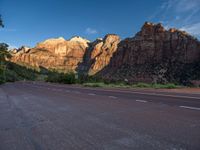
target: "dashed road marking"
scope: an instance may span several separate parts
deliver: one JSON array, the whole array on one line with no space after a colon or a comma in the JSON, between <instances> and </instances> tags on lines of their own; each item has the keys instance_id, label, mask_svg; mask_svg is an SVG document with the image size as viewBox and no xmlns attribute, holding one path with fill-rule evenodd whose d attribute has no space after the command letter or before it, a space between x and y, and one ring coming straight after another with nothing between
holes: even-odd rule
<instances>
[{"instance_id":1,"label":"dashed road marking","mask_svg":"<svg viewBox=\"0 0 200 150\"><path fill-rule=\"evenodd\" d=\"M138 102L146 103L148 101L144 100L135 100Z\"/></svg>"},{"instance_id":2,"label":"dashed road marking","mask_svg":"<svg viewBox=\"0 0 200 150\"><path fill-rule=\"evenodd\" d=\"M196 107L184 106L179 106L179 107L187 109L198 110L200 111L200 108Z\"/></svg>"},{"instance_id":3,"label":"dashed road marking","mask_svg":"<svg viewBox=\"0 0 200 150\"><path fill-rule=\"evenodd\" d=\"M116 99L118 97L112 96L107 96L110 98Z\"/></svg>"},{"instance_id":4,"label":"dashed road marking","mask_svg":"<svg viewBox=\"0 0 200 150\"><path fill-rule=\"evenodd\" d=\"M93 96L97 94L91 93L87 94L91 96Z\"/></svg>"},{"instance_id":5,"label":"dashed road marking","mask_svg":"<svg viewBox=\"0 0 200 150\"><path fill-rule=\"evenodd\" d=\"M70 90L65 90L65 92L70 92Z\"/></svg>"}]
</instances>

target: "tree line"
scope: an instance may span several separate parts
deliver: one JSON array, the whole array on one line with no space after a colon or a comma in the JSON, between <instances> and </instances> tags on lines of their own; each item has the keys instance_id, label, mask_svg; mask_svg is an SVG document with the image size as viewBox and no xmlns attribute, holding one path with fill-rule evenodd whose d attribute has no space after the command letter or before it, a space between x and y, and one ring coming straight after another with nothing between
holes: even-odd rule
<instances>
[{"instance_id":1,"label":"tree line","mask_svg":"<svg viewBox=\"0 0 200 150\"><path fill-rule=\"evenodd\" d=\"M6 59L11 57L10 52L9 54L8 49L9 45L5 43L0 43L0 83L2 83L6 81L6 74L5 76L6 72L7 65L6 63ZM3 28L4 26L3 21L1 15L0 16L0 29L1 27Z\"/></svg>"}]
</instances>

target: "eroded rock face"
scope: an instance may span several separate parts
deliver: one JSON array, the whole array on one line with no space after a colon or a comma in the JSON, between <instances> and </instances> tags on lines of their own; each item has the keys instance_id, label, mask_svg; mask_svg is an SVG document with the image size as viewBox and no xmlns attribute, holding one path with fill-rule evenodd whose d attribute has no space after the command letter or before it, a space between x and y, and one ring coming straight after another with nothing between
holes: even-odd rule
<instances>
[{"instance_id":1,"label":"eroded rock face","mask_svg":"<svg viewBox=\"0 0 200 150\"><path fill-rule=\"evenodd\" d=\"M200 60L200 42L199 42L191 36L184 32L174 29L167 30L160 24L155 24L146 22L143 26L140 32L137 33L135 37L126 39L121 42L118 47L117 51L114 55L108 67L103 70L102 76L108 79L122 80L127 79L132 82L136 81L155 82L167 82L174 78L177 75L185 69L181 70L179 68L183 68L187 65L192 64L197 64Z\"/></svg>"},{"instance_id":2,"label":"eroded rock face","mask_svg":"<svg viewBox=\"0 0 200 150\"><path fill-rule=\"evenodd\" d=\"M38 44L35 48L30 49L29 52L19 51L15 54L13 56L11 60L12 61L16 63L30 66L35 68L42 67L48 69L53 69L65 72L74 71L77 67L80 62L82 62L83 58L83 57L88 46L87 41L85 39L78 37L67 40L63 39L65 38L51 39L47 40Z\"/></svg>"},{"instance_id":3,"label":"eroded rock face","mask_svg":"<svg viewBox=\"0 0 200 150\"><path fill-rule=\"evenodd\" d=\"M79 72L82 63L82 68L87 68L82 70L87 72L86 73L93 75L98 72L102 69L107 65L108 65L113 54L116 51L118 43L120 42L119 36L115 35L108 35L103 39L99 39L92 43L89 41L80 37L74 37L69 40L65 40L64 38L53 39L49 39L43 42L36 44L38 45L34 48L26 50L22 49L15 51L11 60L16 63L29 66L36 68L43 67L47 69L53 69L65 72ZM85 55L88 53L88 56Z\"/></svg>"},{"instance_id":4,"label":"eroded rock face","mask_svg":"<svg viewBox=\"0 0 200 150\"><path fill-rule=\"evenodd\" d=\"M92 47L91 55L90 59L91 65L89 71L89 75L93 75L100 71L110 63L110 60L114 53L117 49L118 45L120 41L120 37L116 35L106 35L104 39L100 40L97 41Z\"/></svg>"}]
</instances>

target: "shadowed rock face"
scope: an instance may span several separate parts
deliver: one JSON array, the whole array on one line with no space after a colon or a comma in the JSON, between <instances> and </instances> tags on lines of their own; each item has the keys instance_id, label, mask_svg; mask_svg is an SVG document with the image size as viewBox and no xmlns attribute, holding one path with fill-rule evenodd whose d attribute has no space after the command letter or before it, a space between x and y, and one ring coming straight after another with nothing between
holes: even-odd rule
<instances>
[{"instance_id":1,"label":"shadowed rock face","mask_svg":"<svg viewBox=\"0 0 200 150\"><path fill-rule=\"evenodd\" d=\"M160 24L145 23L141 31L137 33L135 37L127 39L121 42L118 49L117 56L123 58L120 61L115 58L113 60L121 62L121 64L128 63L134 64L155 63L159 63L165 61L176 61L184 63L190 63L196 61L198 61L200 57L200 51L199 49L200 43L186 33L175 29L165 30L163 26ZM119 63L114 63L117 64Z\"/></svg>"},{"instance_id":2,"label":"shadowed rock face","mask_svg":"<svg viewBox=\"0 0 200 150\"><path fill-rule=\"evenodd\" d=\"M47 40L38 44L35 48L29 49L22 48L13 54L12 61L16 63L36 67L43 67L49 69L54 69L66 72L70 71L88 74L91 75L97 75L109 80L127 80L131 82L140 82L138 81L147 82L168 82L182 80L189 77L183 73L195 74L196 77L200 71L199 65L200 59L200 42L185 32L174 29L167 30L160 24L155 24L146 22L143 26L140 32L139 32L132 38L128 38L122 41L121 42L119 36L112 34L107 35L102 39L97 39L94 43L80 37L75 37L69 40L66 40L62 38Z\"/></svg>"},{"instance_id":3,"label":"shadowed rock face","mask_svg":"<svg viewBox=\"0 0 200 150\"><path fill-rule=\"evenodd\" d=\"M192 72L196 74L199 72L200 68L196 67L198 66L200 61L200 42L195 39L191 36L184 32L175 29L171 29L167 30L160 24L146 23L143 26L140 32L137 33L135 37L126 39L121 41L116 52L111 60L109 65L103 70L101 74L104 78L118 80L122 80L127 79L132 82L136 81L157 82L165 82L172 81L176 76L181 76L181 73L187 72L189 70L183 70L190 66L194 68Z\"/></svg>"},{"instance_id":4,"label":"shadowed rock face","mask_svg":"<svg viewBox=\"0 0 200 150\"><path fill-rule=\"evenodd\" d=\"M97 43L93 43L95 44L90 48L92 48L91 53L90 60L89 60L91 65L89 69L89 75L93 75L100 71L110 63L110 60L114 53L117 49L117 47L120 41L120 37L116 35L106 35L104 39L102 40L97 41Z\"/></svg>"}]
</instances>

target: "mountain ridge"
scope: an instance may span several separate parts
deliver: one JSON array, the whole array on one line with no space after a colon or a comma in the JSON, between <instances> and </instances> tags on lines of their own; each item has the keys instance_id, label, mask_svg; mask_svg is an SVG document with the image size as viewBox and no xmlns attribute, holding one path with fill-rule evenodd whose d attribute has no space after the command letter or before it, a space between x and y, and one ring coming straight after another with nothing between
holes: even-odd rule
<instances>
[{"instance_id":1,"label":"mountain ridge","mask_svg":"<svg viewBox=\"0 0 200 150\"><path fill-rule=\"evenodd\" d=\"M98 39L92 42L86 39L76 36L68 40L63 38L53 39L48 39L40 43L35 47L27 50L21 49L14 53L11 61L15 63L38 68L43 67L49 70L57 70L63 72L76 72L79 74L98 76L107 80L127 80L131 82L172 82L185 82L182 80L189 80L196 79L200 69L198 65L200 61L200 42L195 38L184 31L173 28L167 30L160 23L156 24L155 23L145 22L140 31L131 37L121 40L119 36L115 34L108 34L102 39ZM189 64L197 67L187 73L194 74L191 79L187 79L187 77L182 77L186 69ZM182 67L182 70L178 69L173 69ZM175 76L180 73L179 77Z\"/></svg>"}]
</instances>

